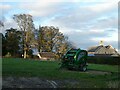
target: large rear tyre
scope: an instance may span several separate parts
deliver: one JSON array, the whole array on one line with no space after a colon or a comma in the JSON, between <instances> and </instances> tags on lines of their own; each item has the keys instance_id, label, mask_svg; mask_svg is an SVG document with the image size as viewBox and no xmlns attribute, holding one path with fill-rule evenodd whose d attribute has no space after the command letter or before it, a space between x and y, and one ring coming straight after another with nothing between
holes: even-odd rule
<instances>
[{"instance_id":1,"label":"large rear tyre","mask_svg":"<svg viewBox=\"0 0 120 90\"><path fill-rule=\"evenodd\" d=\"M81 58L82 64L81 63L79 67L81 71L85 72L87 70L86 59L87 58Z\"/></svg>"}]
</instances>

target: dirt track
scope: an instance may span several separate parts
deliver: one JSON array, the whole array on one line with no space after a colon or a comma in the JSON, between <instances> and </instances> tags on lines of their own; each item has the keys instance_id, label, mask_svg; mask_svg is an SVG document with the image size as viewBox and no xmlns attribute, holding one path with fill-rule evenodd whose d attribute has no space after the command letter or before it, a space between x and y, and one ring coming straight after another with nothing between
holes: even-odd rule
<instances>
[{"instance_id":1,"label":"dirt track","mask_svg":"<svg viewBox=\"0 0 120 90\"><path fill-rule=\"evenodd\" d=\"M62 88L67 86L65 85L70 85L75 86L73 85L79 84L80 81L74 80L69 80L71 79L65 80L49 80L36 77L3 77L3 79L2 84L3 88ZM97 74L98 75L99 74L100 75L111 74L107 72L95 71L90 71L90 70L86 72L82 72L84 73Z\"/></svg>"},{"instance_id":2,"label":"dirt track","mask_svg":"<svg viewBox=\"0 0 120 90\"><path fill-rule=\"evenodd\" d=\"M23 77L15 78L17 77L5 77L7 78L3 78L3 83L2 81L3 86L2 84L3 88L62 88L66 86L64 85L71 84L75 84L79 83L79 81L71 80L51 80L43 79L36 77L29 78Z\"/></svg>"},{"instance_id":3,"label":"dirt track","mask_svg":"<svg viewBox=\"0 0 120 90\"><path fill-rule=\"evenodd\" d=\"M53 88L53 86L46 80L35 77L30 78L22 77L17 78L15 77L6 77L8 78L3 78L3 88Z\"/></svg>"},{"instance_id":4,"label":"dirt track","mask_svg":"<svg viewBox=\"0 0 120 90\"><path fill-rule=\"evenodd\" d=\"M95 74L96 75L100 75L111 74L111 72L100 71L94 70L89 70L85 73Z\"/></svg>"}]
</instances>

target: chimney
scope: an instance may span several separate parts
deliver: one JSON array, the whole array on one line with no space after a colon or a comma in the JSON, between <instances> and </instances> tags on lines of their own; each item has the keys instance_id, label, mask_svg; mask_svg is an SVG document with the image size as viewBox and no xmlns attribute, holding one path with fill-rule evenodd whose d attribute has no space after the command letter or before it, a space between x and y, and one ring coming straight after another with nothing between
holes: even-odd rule
<instances>
[{"instance_id":1,"label":"chimney","mask_svg":"<svg viewBox=\"0 0 120 90\"><path fill-rule=\"evenodd\" d=\"M103 46L104 45L104 41L102 39L99 43L100 47L102 45Z\"/></svg>"}]
</instances>

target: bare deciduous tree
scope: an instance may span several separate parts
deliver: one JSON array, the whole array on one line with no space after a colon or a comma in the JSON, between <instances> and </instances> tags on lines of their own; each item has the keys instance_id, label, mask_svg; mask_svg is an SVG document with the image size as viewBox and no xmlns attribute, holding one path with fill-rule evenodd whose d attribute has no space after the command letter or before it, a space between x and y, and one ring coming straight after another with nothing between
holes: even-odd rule
<instances>
[{"instance_id":1,"label":"bare deciduous tree","mask_svg":"<svg viewBox=\"0 0 120 90\"><path fill-rule=\"evenodd\" d=\"M32 39L31 35L33 35L32 32L34 30L34 26L32 18L32 16L28 14L17 14L13 16L13 18L17 23L21 31L23 31L23 47L24 51L23 49L24 53L24 58L28 57L27 56L27 50L29 49L31 40Z\"/></svg>"}]
</instances>

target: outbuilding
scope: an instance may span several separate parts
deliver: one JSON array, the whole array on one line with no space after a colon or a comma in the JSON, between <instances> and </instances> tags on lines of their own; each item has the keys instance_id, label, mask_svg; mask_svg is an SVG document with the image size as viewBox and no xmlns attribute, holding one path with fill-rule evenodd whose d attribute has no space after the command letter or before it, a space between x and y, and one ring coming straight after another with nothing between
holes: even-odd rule
<instances>
[{"instance_id":1,"label":"outbuilding","mask_svg":"<svg viewBox=\"0 0 120 90\"><path fill-rule=\"evenodd\" d=\"M50 52L40 52L39 54L38 52L38 57L42 60L53 60L57 57L56 56L54 53Z\"/></svg>"}]
</instances>

